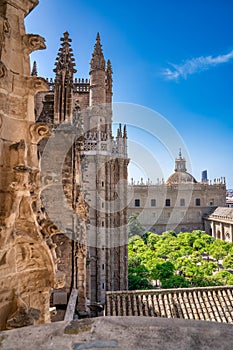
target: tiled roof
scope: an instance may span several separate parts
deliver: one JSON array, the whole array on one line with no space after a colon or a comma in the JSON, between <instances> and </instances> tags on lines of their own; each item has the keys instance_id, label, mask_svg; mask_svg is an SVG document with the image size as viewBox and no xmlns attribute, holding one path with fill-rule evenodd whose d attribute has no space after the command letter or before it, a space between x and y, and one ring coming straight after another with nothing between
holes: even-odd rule
<instances>
[{"instance_id":1,"label":"tiled roof","mask_svg":"<svg viewBox=\"0 0 233 350\"><path fill-rule=\"evenodd\" d=\"M106 295L105 316L145 316L156 317L177 318L201 320L231 323L233 324L233 286L223 286L219 287L212 287L190 288L150 290L140 291L127 291L107 292Z\"/></svg>"},{"instance_id":2,"label":"tiled roof","mask_svg":"<svg viewBox=\"0 0 233 350\"><path fill-rule=\"evenodd\" d=\"M232 220L233 218L233 208L225 207L217 207L212 214L210 214L207 218L209 219L214 218L212 219L217 218L222 219L220 218L228 219Z\"/></svg>"}]
</instances>

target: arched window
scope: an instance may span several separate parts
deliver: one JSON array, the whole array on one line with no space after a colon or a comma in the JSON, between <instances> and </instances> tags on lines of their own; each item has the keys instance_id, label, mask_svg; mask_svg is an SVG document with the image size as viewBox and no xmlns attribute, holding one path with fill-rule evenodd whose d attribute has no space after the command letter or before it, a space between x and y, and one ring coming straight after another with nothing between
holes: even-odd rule
<instances>
[{"instance_id":1,"label":"arched window","mask_svg":"<svg viewBox=\"0 0 233 350\"><path fill-rule=\"evenodd\" d=\"M229 242L231 241L230 233L228 232L226 232L225 236L225 240Z\"/></svg>"}]
</instances>

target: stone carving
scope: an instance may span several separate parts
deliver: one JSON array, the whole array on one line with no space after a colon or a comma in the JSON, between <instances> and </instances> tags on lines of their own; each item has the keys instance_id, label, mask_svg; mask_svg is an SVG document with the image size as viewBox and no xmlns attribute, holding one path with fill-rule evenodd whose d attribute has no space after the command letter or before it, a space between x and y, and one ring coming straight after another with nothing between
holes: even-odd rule
<instances>
[{"instance_id":1,"label":"stone carving","mask_svg":"<svg viewBox=\"0 0 233 350\"><path fill-rule=\"evenodd\" d=\"M29 91L35 94L36 92L43 91L47 91L49 90L49 86L47 81L46 80L46 79L34 76L32 77L28 77L24 78L27 80L25 81L27 88L28 86Z\"/></svg>"},{"instance_id":2,"label":"stone carving","mask_svg":"<svg viewBox=\"0 0 233 350\"><path fill-rule=\"evenodd\" d=\"M31 142L36 144L42 139L46 137L47 138L51 136L52 134L52 126L46 123L35 123L30 126L30 130L31 138L32 136Z\"/></svg>"},{"instance_id":3,"label":"stone carving","mask_svg":"<svg viewBox=\"0 0 233 350\"><path fill-rule=\"evenodd\" d=\"M6 76L7 71L6 67L3 62L0 61L0 78L2 78Z\"/></svg>"},{"instance_id":4,"label":"stone carving","mask_svg":"<svg viewBox=\"0 0 233 350\"><path fill-rule=\"evenodd\" d=\"M60 272L62 271L57 271L55 276L54 289L58 289L63 287L65 283L65 273Z\"/></svg>"},{"instance_id":5,"label":"stone carving","mask_svg":"<svg viewBox=\"0 0 233 350\"><path fill-rule=\"evenodd\" d=\"M11 28L9 22L7 18L5 18L3 22L3 29L6 34L10 34L10 30Z\"/></svg>"},{"instance_id":6,"label":"stone carving","mask_svg":"<svg viewBox=\"0 0 233 350\"><path fill-rule=\"evenodd\" d=\"M31 34L26 34L23 36L24 50L27 54L29 54L34 51L39 50L45 49L46 47L45 43L45 39L39 35Z\"/></svg>"},{"instance_id":7,"label":"stone carving","mask_svg":"<svg viewBox=\"0 0 233 350\"><path fill-rule=\"evenodd\" d=\"M44 39L40 35L24 34L24 17L38 4L38 0L11 1L5 1L1 7L0 26L0 79L1 84L0 101L0 150L1 156L0 179L0 293L0 329L20 327L37 323L49 322L50 318L49 306L50 292L55 285L61 288L64 283L64 276L57 271L56 245L50 237L57 232L51 223L45 225L45 215L41 206L39 178L39 160L37 154L37 143L43 138L51 135L51 127L43 123L35 124L34 109L34 94L39 91L45 91L49 89L45 79L30 76L29 52L45 48ZM43 229L40 223L44 224Z\"/></svg>"},{"instance_id":8,"label":"stone carving","mask_svg":"<svg viewBox=\"0 0 233 350\"><path fill-rule=\"evenodd\" d=\"M47 238L51 237L56 234L61 233L57 226L51 221L47 219L45 219L40 222L41 227L41 231L43 235Z\"/></svg>"},{"instance_id":9,"label":"stone carving","mask_svg":"<svg viewBox=\"0 0 233 350\"><path fill-rule=\"evenodd\" d=\"M10 150L16 151L11 153L13 161L13 166L17 166L18 168L21 166L25 166L26 162L26 156L27 148L25 140L23 140L23 139L18 142L14 143L10 146ZM21 170L23 170L22 168Z\"/></svg>"}]
</instances>

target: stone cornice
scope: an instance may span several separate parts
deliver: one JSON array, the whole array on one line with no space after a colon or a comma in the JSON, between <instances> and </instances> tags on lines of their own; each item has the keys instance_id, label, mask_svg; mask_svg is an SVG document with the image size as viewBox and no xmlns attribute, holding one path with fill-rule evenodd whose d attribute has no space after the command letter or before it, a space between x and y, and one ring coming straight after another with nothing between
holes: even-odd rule
<instances>
[{"instance_id":1,"label":"stone cornice","mask_svg":"<svg viewBox=\"0 0 233 350\"><path fill-rule=\"evenodd\" d=\"M3 3L3 5L7 4L21 10L25 13L25 17L26 16L39 4L39 0L4 0Z\"/></svg>"}]
</instances>

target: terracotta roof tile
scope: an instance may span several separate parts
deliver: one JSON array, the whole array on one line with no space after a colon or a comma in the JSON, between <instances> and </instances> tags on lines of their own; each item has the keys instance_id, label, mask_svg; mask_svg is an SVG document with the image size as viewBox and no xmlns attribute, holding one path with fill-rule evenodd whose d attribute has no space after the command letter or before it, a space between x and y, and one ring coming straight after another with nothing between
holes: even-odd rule
<instances>
[{"instance_id":1,"label":"terracotta roof tile","mask_svg":"<svg viewBox=\"0 0 233 350\"><path fill-rule=\"evenodd\" d=\"M129 291L107 292L106 295L106 299L105 316L146 316L155 317L178 318L213 321L218 322L233 323L233 286L222 286L218 287L213 287L169 289L137 291Z\"/></svg>"}]
</instances>

